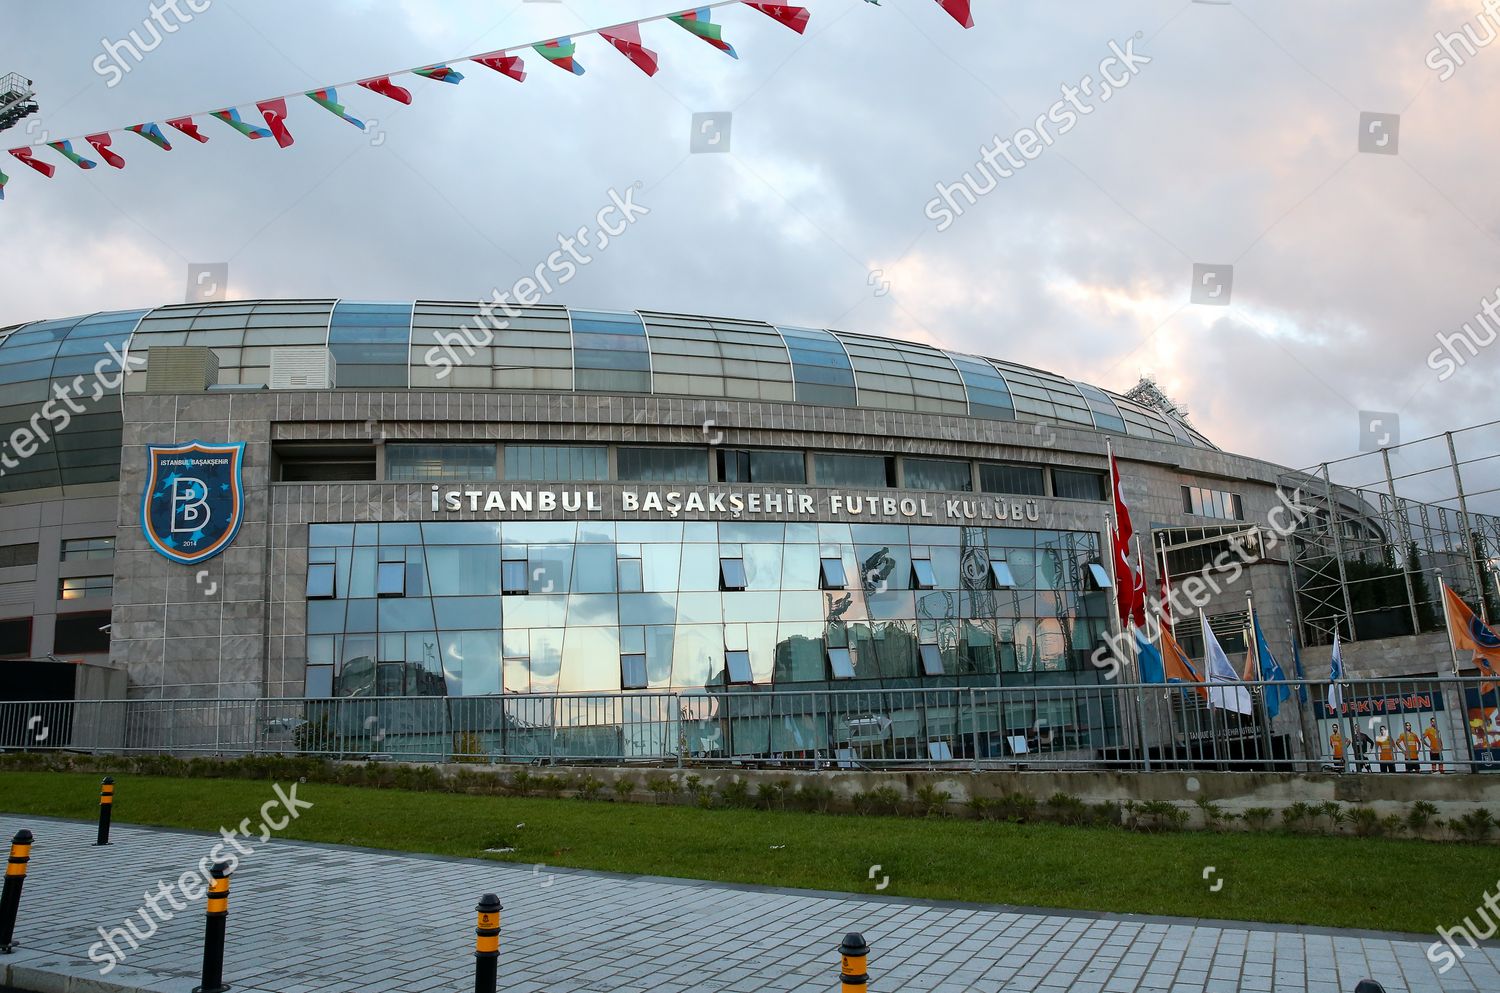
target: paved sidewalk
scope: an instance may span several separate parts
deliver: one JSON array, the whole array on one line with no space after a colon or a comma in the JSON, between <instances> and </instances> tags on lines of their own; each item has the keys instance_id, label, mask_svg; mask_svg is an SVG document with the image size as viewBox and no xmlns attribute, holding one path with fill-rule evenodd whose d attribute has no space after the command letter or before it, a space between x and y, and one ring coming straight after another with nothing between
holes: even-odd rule
<instances>
[{"instance_id":1,"label":"paved sidewalk","mask_svg":"<svg viewBox=\"0 0 1500 993\"><path fill-rule=\"evenodd\" d=\"M1427 940L1321 929L1034 911L785 890L388 853L276 840L254 846L233 877L225 977L238 993L364 993L472 990L473 905L484 891L498 892L504 904L499 988L507 993L836 991L837 943L845 931L860 930L872 946L870 991L1162 993L1347 993L1365 976L1376 976L1390 993L1500 992L1500 948L1473 952L1443 977L1425 957ZM0 960L0 986L74 993L145 989L186 993L196 984L204 917L202 901L181 910L104 978L87 956L101 926L118 927L143 906L142 894L196 866L219 839L207 835L116 825L108 849L93 848L94 825L0 814L0 837L7 841L23 825L38 835L16 935L23 949Z\"/></svg>"}]
</instances>

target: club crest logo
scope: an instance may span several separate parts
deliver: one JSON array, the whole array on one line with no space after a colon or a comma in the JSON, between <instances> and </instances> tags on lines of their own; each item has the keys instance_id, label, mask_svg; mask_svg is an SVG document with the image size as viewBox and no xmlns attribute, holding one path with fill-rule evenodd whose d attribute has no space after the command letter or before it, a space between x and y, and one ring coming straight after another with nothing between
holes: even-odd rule
<instances>
[{"instance_id":1,"label":"club crest logo","mask_svg":"<svg viewBox=\"0 0 1500 993\"><path fill-rule=\"evenodd\" d=\"M196 440L185 444L148 446L149 470L142 497L141 525L148 542L161 555L179 564L193 564L215 557L233 542L244 516L242 473L245 443L210 445Z\"/></svg>"}]
</instances>

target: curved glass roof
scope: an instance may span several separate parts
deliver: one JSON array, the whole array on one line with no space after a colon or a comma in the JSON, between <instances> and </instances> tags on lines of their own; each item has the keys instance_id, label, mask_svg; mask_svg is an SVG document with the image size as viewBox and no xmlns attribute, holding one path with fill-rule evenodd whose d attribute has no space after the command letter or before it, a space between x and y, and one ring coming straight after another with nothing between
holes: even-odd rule
<instances>
[{"instance_id":1,"label":"curved glass roof","mask_svg":"<svg viewBox=\"0 0 1500 993\"><path fill-rule=\"evenodd\" d=\"M268 385L273 348L327 347L335 360L337 389L439 388L654 394L873 408L1057 424L1212 449L1216 447L1190 426L1097 387L1015 363L856 333L652 311L591 311L550 305L498 307L487 314L475 303L422 301L396 303L315 299L200 303L38 322L0 330L0 438L1 492L117 479L121 424L117 374L121 355L129 353L134 374L124 380L124 392L143 392L151 347L204 345L216 351L220 385ZM19 431L29 427L40 437L26 456L10 451Z\"/></svg>"}]
</instances>

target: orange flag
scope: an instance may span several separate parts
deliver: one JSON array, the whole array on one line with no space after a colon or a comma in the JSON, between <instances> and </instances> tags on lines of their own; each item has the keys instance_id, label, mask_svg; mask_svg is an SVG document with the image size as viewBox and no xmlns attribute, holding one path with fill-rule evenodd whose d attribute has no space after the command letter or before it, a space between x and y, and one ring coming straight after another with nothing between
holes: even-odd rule
<instances>
[{"instance_id":1,"label":"orange flag","mask_svg":"<svg viewBox=\"0 0 1500 993\"><path fill-rule=\"evenodd\" d=\"M1180 646L1166 629L1162 629L1160 633L1164 668L1166 677L1169 681L1176 680L1188 683L1202 683L1203 679ZM1200 685L1194 688L1206 700L1208 696L1207 689Z\"/></svg>"},{"instance_id":2,"label":"orange flag","mask_svg":"<svg viewBox=\"0 0 1500 993\"><path fill-rule=\"evenodd\" d=\"M1450 634L1455 650L1473 652L1473 663L1483 675L1500 681L1500 640L1467 606L1452 589L1443 584L1445 613ZM1496 688L1500 683L1490 682L1482 685L1481 691L1486 693Z\"/></svg>"}]
</instances>

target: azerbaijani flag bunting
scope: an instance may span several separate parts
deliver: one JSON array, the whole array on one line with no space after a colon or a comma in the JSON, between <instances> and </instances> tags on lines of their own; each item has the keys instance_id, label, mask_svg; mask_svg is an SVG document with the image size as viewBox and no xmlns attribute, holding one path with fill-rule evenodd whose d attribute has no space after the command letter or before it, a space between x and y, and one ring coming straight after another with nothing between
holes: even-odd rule
<instances>
[{"instance_id":1,"label":"azerbaijani flag bunting","mask_svg":"<svg viewBox=\"0 0 1500 993\"><path fill-rule=\"evenodd\" d=\"M414 70L414 74L430 79L456 85L465 78L461 73L447 65L438 65Z\"/></svg>"},{"instance_id":2,"label":"azerbaijani flag bunting","mask_svg":"<svg viewBox=\"0 0 1500 993\"><path fill-rule=\"evenodd\" d=\"M168 125L200 143L205 143L209 141L208 137L202 134L200 130L191 117L176 118L167 120Z\"/></svg>"},{"instance_id":3,"label":"azerbaijani flag bunting","mask_svg":"<svg viewBox=\"0 0 1500 993\"><path fill-rule=\"evenodd\" d=\"M125 165L125 160L111 149L112 139L108 132L86 136L86 140L104 160L107 164L116 169L123 169Z\"/></svg>"},{"instance_id":4,"label":"azerbaijani flag bunting","mask_svg":"<svg viewBox=\"0 0 1500 993\"><path fill-rule=\"evenodd\" d=\"M971 4L970 0L937 0L940 6L965 28L972 28L974 24L970 8Z\"/></svg>"},{"instance_id":5,"label":"azerbaijani flag bunting","mask_svg":"<svg viewBox=\"0 0 1500 993\"><path fill-rule=\"evenodd\" d=\"M643 45L638 24L628 24L600 30L599 34L649 76L653 76L659 69L658 54Z\"/></svg>"},{"instance_id":6,"label":"azerbaijani flag bunting","mask_svg":"<svg viewBox=\"0 0 1500 993\"><path fill-rule=\"evenodd\" d=\"M172 146L167 140L157 124L153 121L128 127L126 130L137 134L146 139L161 149L168 151L172 151Z\"/></svg>"},{"instance_id":7,"label":"azerbaijani flag bunting","mask_svg":"<svg viewBox=\"0 0 1500 993\"><path fill-rule=\"evenodd\" d=\"M733 46L723 40L721 26L711 21L711 12L709 8L699 8L670 15L670 19L686 30L734 58L738 58Z\"/></svg>"},{"instance_id":8,"label":"azerbaijani flag bunting","mask_svg":"<svg viewBox=\"0 0 1500 993\"><path fill-rule=\"evenodd\" d=\"M316 103L337 116L360 129L365 130L364 122L348 114L346 108L339 101L335 88L329 88L320 90L310 91L306 95Z\"/></svg>"},{"instance_id":9,"label":"azerbaijani flag bunting","mask_svg":"<svg viewBox=\"0 0 1500 993\"><path fill-rule=\"evenodd\" d=\"M563 37L534 45L533 48L553 64L575 75L583 75L585 70L575 59L576 46L571 38Z\"/></svg>"},{"instance_id":10,"label":"azerbaijani flag bunting","mask_svg":"<svg viewBox=\"0 0 1500 993\"><path fill-rule=\"evenodd\" d=\"M263 115L271 134L282 149L294 144L294 139L287 128L285 123L288 112L285 98L277 98L256 103L256 107Z\"/></svg>"},{"instance_id":11,"label":"azerbaijani flag bunting","mask_svg":"<svg viewBox=\"0 0 1500 993\"><path fill-rule=\"evenodd\" d=\"M74 152L70 139L56 142L50 142L49 145L80 168L86 170L96 169L97 163Z\"/></svg>"},{"instance_id":12,"label":"azerbaijani flag bunting","mask_svg":"<svg viewBox=\"0 0 1500 993\"><path fill-rule=\"evenodd\" d=\"M244 122L237 108L225 108L227 109L212 112L211 115L227 124L248 138L255 140L272 136L271 131Z\"/></svg>"},{"instance_id":13,"label":"azerbaijani flag bunting","mask_svg":"<svg viewBox=\"0 0 1500 993\"><path fill-rule=\"evenodd\" d=\"M393 83L389 77L377 77L371 79L360 81L359 85L405 105L409 105L413 102L410 91Z\"/></svg>"},{"instance_id":14,"label":"azerbaijani flag bunting","mask_svg":"<svg viewBox=\"0 0 1500 993\"><path fill-rule=\"evenodd\" d=\"M769 16L800 34L804 32L809 22L810 16L809 11L805 8L782 4L774 3L748 2L747 5Z\"/></svg>"},{"instance_id":15,"label":"azerbaijani flag bunting","mask_svg":"<svg viewBox=\"0 0 1500 993\"><path fill-rule=\"evenodd\" d=\"M9 153L23 163L50 179L55 175L55 168L52 164L35 158L30 147L22 147L9 150Z\"/></svg>"},{"instance_id":16,"label":"azerbaijani flag bunting","mask_svg":"<svg viewBox=\"0 0 1500 993\"><path fill-rule=\"evenodd\" d=\"M518 56L508 55L503 50L489 54L475 57L471 60L520 82L524 80L526 75L522 59Z\"/></svg>"}]
</instances>

